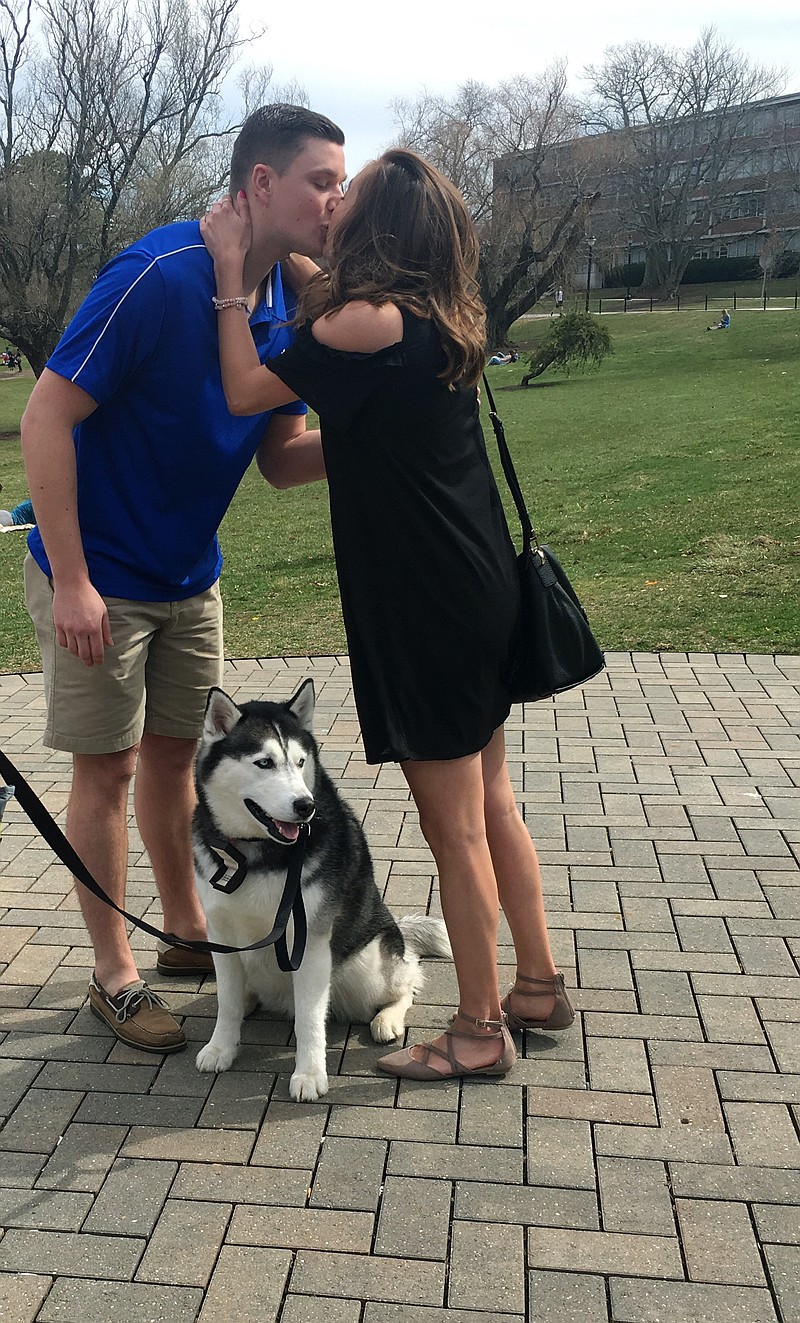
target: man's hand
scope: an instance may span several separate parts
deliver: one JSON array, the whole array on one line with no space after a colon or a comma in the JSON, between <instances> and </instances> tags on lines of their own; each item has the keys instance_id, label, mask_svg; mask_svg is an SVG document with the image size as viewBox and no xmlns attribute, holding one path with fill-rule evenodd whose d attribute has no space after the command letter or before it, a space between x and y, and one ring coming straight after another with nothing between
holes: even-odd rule
<instances>
[{"instance_id":1,"label":"man's hand","mask_svg":"<svg viewBox=\"0 0 800 1323\"><path fill-rule=\"evenodd\" d=\"M57 644L77 657L88 667L103 664L105 646L113 646L107 609L104 601L89 581L79 588L60 588L54 583L53 616Z\"/></svg>"}]
</instances>

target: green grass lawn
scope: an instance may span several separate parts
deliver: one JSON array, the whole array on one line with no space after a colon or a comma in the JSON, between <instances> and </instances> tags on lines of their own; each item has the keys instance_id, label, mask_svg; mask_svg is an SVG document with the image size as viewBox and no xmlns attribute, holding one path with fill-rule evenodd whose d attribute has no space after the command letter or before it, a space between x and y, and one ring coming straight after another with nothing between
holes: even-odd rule
<instances>
[{"instance_id":1,"label":"green grass lawn","mask_svg":"<svg viewBox=\"0 0 800 1323\"><path fill-rule=\"evenodd\" d=\"M523 365L489 369L496 400L541 539L551 542L578 587L605 649L800 652L800 440L798 434L797 378L800 359L800 313L737 313L730 332L706 333L709 317L699 311L608 318L616 350L597 372L564 377L548 374L524 391L519 386ZM252 471L247 476L223 524L226 654L231 657L336 652L344 649L324 485L276 494ZM0 672L38 668L38 654L22 600L20 578L25 539L19 534L0 535ZM14 429L31 382L0 382L0 504L13 504L27 494ZM519 344L532 344L548 330L546 319L518 325ZM515 515L508 499L509 519L516 532ZM494 441L487 423L487 442L494 453Z\"/></svg>"},{"instance_id":2,"label":"green grass lawn","mask_svg":"<svg viewBox=\"0 0 800 1323\"><path fill-rule=\"evenodd\" d=\"M528 390L506 389L497 397L544 537L551 540L573 572L606 648L800 651L800 525L797 520L800 468L795 377L800 356L800 322L794 314L741 313L728 332L707 333L708 318L701 312L609 318L616 352L599 370ZM527 335L545 335L546 324L528 324ZM495 381L501 381L509 368L496 368Z\"/></svg>"}]
</instances>

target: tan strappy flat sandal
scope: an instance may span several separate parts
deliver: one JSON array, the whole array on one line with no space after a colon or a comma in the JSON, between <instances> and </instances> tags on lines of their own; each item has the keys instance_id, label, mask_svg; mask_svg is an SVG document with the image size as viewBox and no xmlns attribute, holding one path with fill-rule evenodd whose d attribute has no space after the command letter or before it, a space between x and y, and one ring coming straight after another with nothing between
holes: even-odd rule
<instances>
[{"instance_id":1,"label":"tan strappy flat sandal","mask_svg":"<svg viewBox=\"0 0 800 1323\"><path fill-rule=\"evenodd\" d=\"M559 1031L569 1028L574 1023L575 1013L566 989L563 974L557 973L552 978L539 979L517 974L516 985L501 1002L501 1007L507 1019L509 1028L513 1030L536 1029ZM552 992L555 999L553 1009L547 1017L540 1019L523 1017L514 1013L510 1008L511 991L518 996L527 997L541 996L548 992ZM516 986L520 983L534 985L542 991L527 993Z\"/></svg>"},{"instance_id":2,"label":"tan strappy flat sandal","mask_svg":"<svg viewBox=\"0 0 800 1323\"><path fill-rule=\"evenodd\" d=\"M421 1062L411 1055L411 1048L390 1053L376 1062L379 1069L396 1077L421 1081L444 1080L461 1077L482 1076L499 1076L507 1074L516 1061L516 1051L504 1017L499 1021L477 1019L459 1010L458 1015L461 1019L479 1028L490 1028L496 1032L484 1034L477 1034L451 1028L444 1030L447 1046L447 1052L430 1042L413 1045L424 1050L425 1057ZM498 1040L503 1044L501 1054L495 1063L473 1069L460 1062L455 1054L453 1042L455 1038ZM437 1056L447 1062L450 1068L448 1072L440 1071L427 1064L431 1056Z\"/></svg>"}]
</instances>

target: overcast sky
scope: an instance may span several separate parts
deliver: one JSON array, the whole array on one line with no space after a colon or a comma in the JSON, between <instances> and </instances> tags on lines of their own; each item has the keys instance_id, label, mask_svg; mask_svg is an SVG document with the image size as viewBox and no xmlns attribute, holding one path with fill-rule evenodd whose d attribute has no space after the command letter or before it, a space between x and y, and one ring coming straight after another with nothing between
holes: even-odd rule
<instances>
[{"instance_id":1,"label":"overcast sky","mask_svg":"<svg viewBox=\"0 0 800 1323\"><path fill-rule=\"evenodd\" d=\"M337 3L305 0L295 4L240 0L239 13L243 30L253 23L268 27L265 35L251 45L247 58L273 64L276 84L296 78L307 90L311 106L339 122L347 136L347 164L351 174L390 143L396 131L389 103L399 97L415 98L423 90L447 95L468 78L493 83L521 74L536 74L556 58L566 58L571 91L585 91L580 77L585 64L599 61L606 46L637 39L679 46L692 46L703 26L714 25L720 34L756 61L786 69L786 91L800 91L800 4L793 0L673 0L669 6L641 6L622 0L573 0L573 4L505 4L496 0L401 0L385 5L379 0L341 0Z\"/></svg>"}]
</instances>

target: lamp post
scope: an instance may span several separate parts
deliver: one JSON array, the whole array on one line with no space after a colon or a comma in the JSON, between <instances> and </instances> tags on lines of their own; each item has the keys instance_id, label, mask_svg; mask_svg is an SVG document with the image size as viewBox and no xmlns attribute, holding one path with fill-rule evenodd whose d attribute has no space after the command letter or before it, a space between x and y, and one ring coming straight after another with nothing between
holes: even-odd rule
<instances>
[{"instance_id":1,"label":"lamp post","mask_svg":"<svg viewBox=\"0 0 800 1323\"><path fill-rule=\"evenodd\" d=\"M596 239L593 235L587 238L588 250L588 261L585 306L585 311L589 313L589 308L591 281L593 250Z\"/></svg>"},{"instance_id":2,"label":"lamp post","mask_svg":"<svg viewBox=\"0 0 800 1323\"><path fill-rule=\"evenodd\" d=\"M626 296L626 305L628 300L629 302L631 291L631 266L632 244L632 239L629 239L627 246L627 273Z\"/></svg>"}]
</instances>

